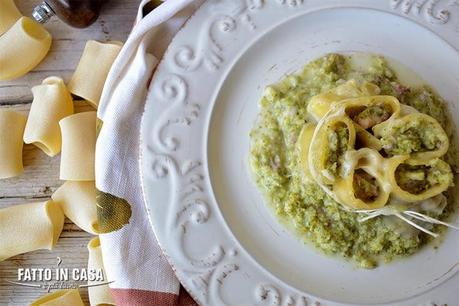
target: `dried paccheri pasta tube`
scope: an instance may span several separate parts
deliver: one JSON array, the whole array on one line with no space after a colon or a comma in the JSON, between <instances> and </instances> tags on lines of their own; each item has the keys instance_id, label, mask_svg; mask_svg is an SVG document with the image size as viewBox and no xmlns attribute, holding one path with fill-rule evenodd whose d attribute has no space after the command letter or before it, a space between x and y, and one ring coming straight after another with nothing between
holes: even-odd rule
<instances>
[{"instance_id":1,"label":"dried paccheri pasta tube","mask_svg":"<svg viewBox=\"0 0 459 306\"><path fill-rule=\"evenodd\" d=\"M52 39L50 35L43 26L27 17L21 17L9 30L0 37L0 80L10 80L24 75L35 67L41 62L48 52L50 48Z\"/></svg>"},{"instance_id":2,"label":"dried paccheri pasta tube","mask_svg":"<svg viewBox=\"0 0 459 306\"><path fill-rule=\"evenodd\" d=\"M17 112L3 109L0 112L0 178L6 178L20 175L23 171L22 153L23 145L23 135L26 122L26 116Z\"/></svg>"},{"instance_id":3,"label":"dried paccheri pasta tube","mask_svg":"<svg viewBox=\"0 0 459 306\"><path fill-rule=\"evenodd\" d=\"M63 210L64 214L74 223L82 229L89 233L96 234L98 233L98 226L96 204L96 196L95 181L67 181L53 193L52 197L53 201L59 204Z\"/></svg>"},{"instance_id":4,"label":"dried paccheri pasta tube","mask_svg":"<svg viewBox=\"0 0 459 306\"><path fill-rule=\"evenodd\" d=\"M68 289L66 290L61 290L45 295L31 303L30 306L59 306L64 305L81 306L85 306L80 296L78 289Z\"/></svg>"},{"instance_id":5,"label":"dried paccheri pasta tube","mask_svg":"<svg viewBox=\"0 0 459 306\"><path fill-rule=\"evenodd\" d=\"M59 125L59 121L63 118L73 114L73 105L72 98L65 85L62 79L57 77L50 77L43 80L42 85L34 86L32 90L34 97L29 114L24 134L24 142L28 144L32 143L38 147L50 156L54 156L60 152L61 148L61 133Z\"/></svg>"},{"instance_id":6,"label":"dried paccheri pasta tube","mask_svg":"<svg viewBox=\"0 0 459 306\"><path fill-rule=\"evenodd\" d=\"M18 19L22 17L22 15L17 8L14 2L14 0L0 0L0 36L4 33L13 26L13 25Z\"/></svg>"},{"instance_id":7,"label":"dried paccheri pasta tube","mask_svg":"<svg viewBox=\"0 0 459 306\"><path fill-rule=\"evenodd\" d=\"M96 133L96 111L91 111L74 114L63 119L59 123L61 128L62 138L62 147L60 169L60 179L64 180L81 181L95 181L95 155Z\"/></svg>"},{"instance_id":8,"label":"dried paccheri pasta tube","mask_svg":"<svg viewBox=\"0 0 459 306\"><path fill-rule=\"evenodd\" d=\"M105 272L103 263L102 252L99 237L94 237L96 238L91 239L87 246L89 251L88 266L88 270L95 270L102 269L104 272L104 281L88 281L88 285L96 285L108 282ZM88 287L89 299L91 305L116 305L113 297L111 294L108 284L97 286L92 286Z\"/></svg>"},{"instance_id":9,"label":"dried paccheri pasta tube","mask_svg":"<svg viewBox=\"0 0 459 306\"><path fill-rule=\"evenodd\" d=\"M63 228L64 220L64 215L60 206L52 201L14 205L0 210L0 260L2 260L20 254L36 250L43 249L51 250L55 245Z\"/></svg>"},{"instance_id":10,"label":"dried paccheri pasta tube","mask_svg":"<svg viewBox=\"0 0 459 306\"><path fill-rule=\"evenodd\" d=\"M85 99L95 107L98 106L99 101L106 78L111 67L122 46L122 42L112 41L105 43L92 40L89 40L86 45L77 67L68 85L68 87L71 93Z\"/></svg>"}]
</instances>

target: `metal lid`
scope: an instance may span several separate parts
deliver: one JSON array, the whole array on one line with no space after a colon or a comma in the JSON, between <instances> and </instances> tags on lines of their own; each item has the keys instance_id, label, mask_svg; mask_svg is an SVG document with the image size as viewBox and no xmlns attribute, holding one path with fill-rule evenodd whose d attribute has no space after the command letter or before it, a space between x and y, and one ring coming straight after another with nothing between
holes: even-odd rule
<instances>
[{"instance_id":1,"label":"metal lid","mask_svg":"<svg viewBox=\"0 0 459 306\"><path fill-rule=\"evenodd\" d=\"M55 14L54 12L49 5L45 2L43 2L43 3L37 6L33 9L32 15L34 19L40 23L45 23Z\"/></svg>"}]
</instances>

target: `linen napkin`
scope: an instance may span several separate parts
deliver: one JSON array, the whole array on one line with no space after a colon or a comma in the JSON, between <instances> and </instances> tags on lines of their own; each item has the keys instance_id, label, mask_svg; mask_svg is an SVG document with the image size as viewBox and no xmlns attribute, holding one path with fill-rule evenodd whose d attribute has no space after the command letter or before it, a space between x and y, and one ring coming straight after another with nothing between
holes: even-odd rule
<instances>
[{"instance_id":1,"label":"linen napkin","mask_svg":"<svg viewBox=\"0 0 459 306\"><path fill-rule=\"evenodd\" d=\"M110 286L117 305L197 305L181 286L160 248L148 221L140 184L139 160L139 134L141 118L144 107L146 94L153 71L168 45L174 35L203 1L183 0L170 0L162 3L150 12L146 11L156 3L143 0L139 7L136 24L114 63L107 78L98 109L99 124L96 151L96 177L98 216L101 234L100 238L104 263L108 281L114 281Z\"/></svg>"}]
</instances>

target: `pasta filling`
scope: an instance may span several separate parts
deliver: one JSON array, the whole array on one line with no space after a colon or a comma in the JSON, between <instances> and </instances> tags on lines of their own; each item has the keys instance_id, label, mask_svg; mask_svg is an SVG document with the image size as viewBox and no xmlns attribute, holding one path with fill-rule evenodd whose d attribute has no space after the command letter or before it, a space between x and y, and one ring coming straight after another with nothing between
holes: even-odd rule
<instances>
[{"instance_id":1,"label":"pasta filling","mask_svg":"<svg viewBox=\"0 0 459 306\"><path fill-rule=\"evenodd\" d=\"M376 125L385 121L391 116L391 110L387 106L383 105L373 105L366 108L351 119L359 125L364 129L369 129Z\"/></svg>"},{"instance_id":2,"label":"pasta filling","mask_svg":"<svg viewBox=\"0 0 459 306\"><path fill-rule=\"evenodd\" d=\"M381 139L385 152L390 155L400 155L432 151L441 148L442 144L448 141L447 137L444 132L435 126L432 122L428 122L421 120L416 121L402 122L402 123L387 130Z\"/></svg>"},{"instance_id":3,"label":"pasta filling","mask_svg":"<svg viewBox=\"0 0 459 306\"><path fill-rule=\"evenodd\" d=\"M375 178L363 170L358 168L354 173L353 182L353 188L355 197L367 203L372 202L376 200L380 193L379 187L377 183Z\"/></svg>"},{"instance_id":4,"label":"pasta filling","mask_svg":"<svg viewBox=\"0 0 459 306\"><path fill-rule=\"evenodd\" d=\"M438 160L431 165L416 165L402 164L396 169L395 178L397 183L403 190L416 195L420 194L433 187L444 184L449 185L452 181L452 176L451 171L448 165Z\"/></svg>"},{"instance_id":5,"label":"pasta filling","mask_svg":"<svg viewBox=\"0 0 459 306\"><path fill-rule=\"evenodd\" d=\"M342 162L342 157L348 148L349 135L349 131L345 124L340 123L336 125L328 134L328 146L329 150L326 162L326 169L335 177L337 176Z\"/></svg>"}]
</instances>

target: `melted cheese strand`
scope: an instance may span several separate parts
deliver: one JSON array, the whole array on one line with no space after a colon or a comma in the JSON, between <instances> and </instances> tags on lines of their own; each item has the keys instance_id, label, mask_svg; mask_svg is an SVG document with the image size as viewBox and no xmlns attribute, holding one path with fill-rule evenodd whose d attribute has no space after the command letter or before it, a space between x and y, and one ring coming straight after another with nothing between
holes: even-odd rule
<instances>
[{"instance_id":1,"label":"melted cheese strand","mask_svg":"<svg viewBox=\"0 0 459 306\"><path fill-rule=\"evenodd\" d=\"M443 225L454 229L459 230L459 227L439 220L423 214L418 212L412 211L404 211L403 213L419 220L430 223Z\"/></svg>"},{"instance_id":2,"label":"melted cheese strand","mask_svg":"<svg viewBox=\"0 0 459 306\"><path fill-rule=\"evenodd\" d=\"M381 215L379 212L375 212L371 214L368 214L368 216L357 220L359 221L357 222L364 222L366 221L374 218Z\"/></svg>"},{"instance_id":3,"label":"melted cheese strand","mask_svg":"<svg viewBox=\"0 0 459 306\"><path fill-rule=\"evenodd\" d=\"M358 220L360 221L358 222L363 222L381 215L388 216L394 215L400 212L393 207L389 206L386 206L379 209L365 210L354 210L351 212L361 213L365 214L368 216Z\"/></svg>"},{"instance_id":4,"label":"melted cheese strand","mask_svg":"<svg viewBox=\"0 0 459 306\"><path fill-rule=\"evenodd\" d=\"M407 223L420 230L436 238L439 236L439 235L428 230L419 225L412 221L404 217L399 213L397 213L394 215L401 219Z\"/></svg>"},{"instance_id":5,"label":"melted cheese strand","mask_svg":"<svg viewBox=\"0 0 459 306\"><path fill-rule=\"evenodd\" d=\"M420 225L402 216L403 213L408 216L427 223L438 224L443 225L456 230L459 230L459 227L436 219L418 212L413 211L409 210L399 212L395 209L389 206L380 209L370 210L359 210L353 212L365 214L368 216L359 219L358 222L364 222L366 221L382 215L393 215L401 219L407 223L420 230L434 237L438 237L439 235L428 230L424 228Z\"/></svg>"}]
</instances>

